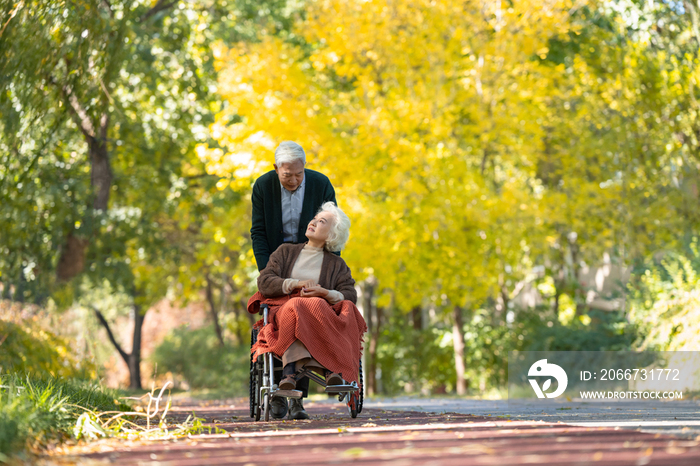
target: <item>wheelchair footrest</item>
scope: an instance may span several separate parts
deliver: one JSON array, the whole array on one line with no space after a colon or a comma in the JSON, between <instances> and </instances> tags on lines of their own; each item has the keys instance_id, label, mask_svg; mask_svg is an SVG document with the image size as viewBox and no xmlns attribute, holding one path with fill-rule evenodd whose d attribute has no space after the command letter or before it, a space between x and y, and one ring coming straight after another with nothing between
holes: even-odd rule
<instances>
[{"instance_id":1,"label":"wheelchair footrest","mask_svg":"<svg viewBox=\"0 0 700 466\"><path fill-rule=\"evenodd\" d=\"M331 393L352 392L358 390L358 387L354 385L348 384L344 385L334 385L326 386L325 391L325 393Z\"/></svg>"},{"instance_id":2,"label":"wheelchair footrest","mask_svg":"<svg viewBox=\"0 0 700 466\"><path fill-rule=\"evenodd\" d=\"M298 390L277 390L273 392L272 391L272 396L275 397L301 398L303 394L302 395L302 391Z\"/></svg>"}]
</instances>

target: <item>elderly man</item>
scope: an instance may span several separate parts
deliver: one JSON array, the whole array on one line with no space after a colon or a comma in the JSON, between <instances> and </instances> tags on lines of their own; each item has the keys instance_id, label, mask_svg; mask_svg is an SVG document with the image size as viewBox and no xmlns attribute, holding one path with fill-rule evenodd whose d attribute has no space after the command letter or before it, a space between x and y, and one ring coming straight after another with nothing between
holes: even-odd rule
<instances>
[{"instance_id":1,"label":"elderly man","mask_svg":"<svg viewBox=\"0 0 700 466\"><path fill-rule=\"evenodd\" d=\"M305 234L308 225L325 202L336 202L334 188L326 176L316 171L305 169L306 157L302 146L292 141L284 141L276 148L274 169L259 177L254 184L252 195L252 222L251 235L254 253L258 268L261 272L267 266L270 256L283 243L299 244L307 241ZM271 404L273 417L280 419L287 414L288 407L286 398L274 397ZM308 416L299 402L291 408L290 415L293 419L307 419ZM304 396L308 396L309 379L305 377L297 383L297 388L303 392Z\"/></svg>"},{"instance_id":2,"label":"elderly man","mask_svg":"<svg viewBox=\"0 0 700 466\"><path fill-rule=\"evenodd\" d=\"M336 202L334 188L326 176L318 172L304 168L306 161L305 152L299 144L291 141L284 141L276 148L274 169L258 178L254 185L252 195L252 222L251 235L254 253L258 268L261 272L267 265L270 255L283 243L303 243L307 241L305 234L307 226L323 203L329 201Z\"/></svg>"}]
</instances>

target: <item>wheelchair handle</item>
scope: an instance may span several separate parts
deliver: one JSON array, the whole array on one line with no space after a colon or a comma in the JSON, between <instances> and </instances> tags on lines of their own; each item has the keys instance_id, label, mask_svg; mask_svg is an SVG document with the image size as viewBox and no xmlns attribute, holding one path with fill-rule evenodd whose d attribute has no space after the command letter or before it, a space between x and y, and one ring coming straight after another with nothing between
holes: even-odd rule
<instances>
[{"instance_id":1,"label":"wheelchair handle","mask_svg":"<svg viewBox=\"0 0 700 466\"><path fill-rule=\"evenodd\" d=\"M264 303L260 305L260 308L258 313L259 315L263 315L265 310L269 309L268 308L268 304L264 304Z\"/></svg>"}]
</instances>

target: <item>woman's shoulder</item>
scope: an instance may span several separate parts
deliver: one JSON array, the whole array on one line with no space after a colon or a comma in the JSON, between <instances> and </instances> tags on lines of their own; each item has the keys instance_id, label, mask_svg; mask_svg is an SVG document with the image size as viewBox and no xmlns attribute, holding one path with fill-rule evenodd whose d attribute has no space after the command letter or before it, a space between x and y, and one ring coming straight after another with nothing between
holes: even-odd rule
<instances>
[{"instance_id":1,"label":"woman's shoulder","mask_svg":"<svg viewBox=\"0 0 700 466\"><path fill-rule=\"evenodd\" d=\"M331 263L334 267L349 268L346 263L344 259L335 253L324 250L324 255L328 258L330 265Z\"/></svg>"}]
</instances>

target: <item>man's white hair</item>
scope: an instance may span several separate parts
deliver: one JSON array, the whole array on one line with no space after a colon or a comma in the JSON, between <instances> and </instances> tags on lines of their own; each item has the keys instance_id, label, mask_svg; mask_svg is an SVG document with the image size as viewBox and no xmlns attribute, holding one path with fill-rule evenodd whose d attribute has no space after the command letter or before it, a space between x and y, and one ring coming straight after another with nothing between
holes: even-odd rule
<instances>
[{"instance_id":1,"label":"man's white hair","mask_svg":"<svg viewBox=\"0 0 700 466\"><path fill-rule=\"evenodd\" d=\"M332 225L327 239L325 245L326 249L332 252L341 251L344 247L349 238L349 231L351 224L349 217L338 207L332 202L325 202L321 207L318 213L323 212L328 212L332 214L335 220Z\"/></svg>"},{"instance_id":2,"label":"man's white hair","mask_svg":"<svg viewBox=\"0 0 700 466\"><path fill-rule=\"evenodd\" d=\"M298 143L291 141L284 141L275 149L275 163L279 168L283 164L296 162L294 161L301 160L305 165L306 161L306 158L304 150Z\"/></svg>"}]
</instances>

